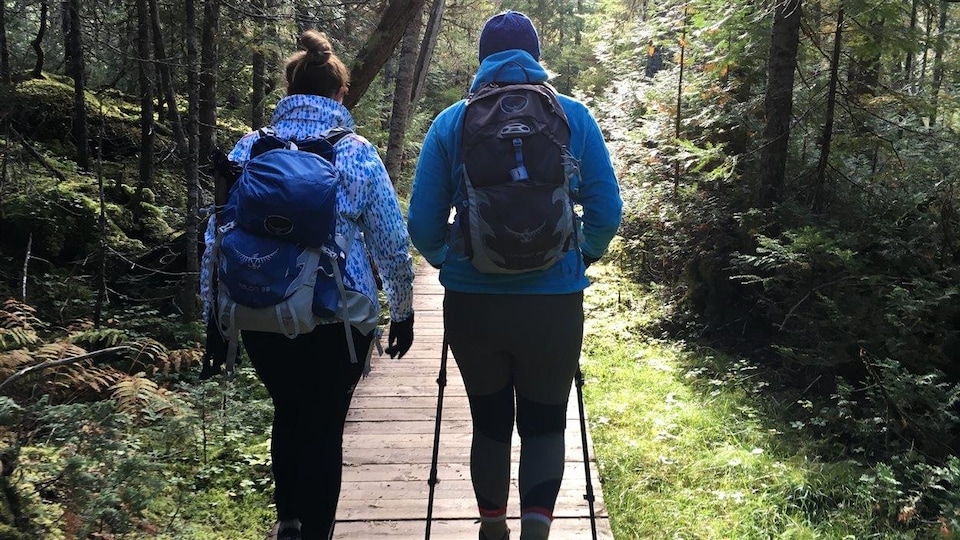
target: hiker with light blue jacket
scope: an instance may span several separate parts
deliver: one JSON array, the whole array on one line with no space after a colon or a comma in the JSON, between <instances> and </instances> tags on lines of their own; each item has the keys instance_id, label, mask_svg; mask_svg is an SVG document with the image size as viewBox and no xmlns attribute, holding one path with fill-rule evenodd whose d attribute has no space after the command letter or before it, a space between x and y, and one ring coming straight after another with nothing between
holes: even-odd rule
<instances>
[{"instance_id":1,"label":"hiker with light blue jacket","mask_svg":"<svg viewBox=\"0 0 960 540\"><path fill-rule=\"evenodd\" d=\"M347 411L378 334L349 325L351 345L342 320L321 320L314 330L291 338L281 333L242 330L242 340L254 368L271 396L274 406L271 448L277 522L270 536L279 540L324 540L332 538L341 483L343 434ZM379 306L379 293L371 259L378 265L391 321L386 352L392 357L403 357L413 343L413 268L408 236L396 194L375 146L357 133L350 112L341 104L349 84L349 70L335 54L325 34L309 29L300 36L301 49L290 56L286 62L287 95L276 104L270 127L276 136L289 141L309 141L338 130L342 134L334 144L339 182L336 193L336 233L353 246L347 253L342 280L349 289L361 292L375 306ZM227 157L238 165L249 162L254 143L267 132L256 130L241 138ZM212 276L205 275L202 287L206 304L213 303ZM214 219L205 234L208 246L214 242Z\"/></svg>"},{"instance_id":2,"label":"hiker with light blue jacket","mask_svg":"<svg viewBox=\"0 0 960 540\"><path fill-rule=\"evenodd\" d=\"M443 110L434 120L424 140L417 165L408 214L408 228L412 242L429 263L440 270L439 279L444 288L444 333L455 357L468 394L473 422L471 477L480 514L480 540L507 540L510 534L506 521L510 476L511 438L515 419L521 442L519 477L522 540L547 539L564 468L564 436L567 400L578 365L583 333L583 290L590 284L585 270L603 255L621 222L622 205L617 179L601 131L585 104L561 94L559 100L570 128L569 152L580 169L572 199L583 209L576 236L560 259L545 269L491 274L478 269L456 236L468 225L456 221L472 188L465 180L462 142L467 103L464 99ZM521 13L508 10L487 20L479 41L480 66L470 90L475 92L488 83L546 83L549 75L539 61L539 39L531 20ZM457 214L451 224L452 208Z\"/></svg>"}]
</instances>

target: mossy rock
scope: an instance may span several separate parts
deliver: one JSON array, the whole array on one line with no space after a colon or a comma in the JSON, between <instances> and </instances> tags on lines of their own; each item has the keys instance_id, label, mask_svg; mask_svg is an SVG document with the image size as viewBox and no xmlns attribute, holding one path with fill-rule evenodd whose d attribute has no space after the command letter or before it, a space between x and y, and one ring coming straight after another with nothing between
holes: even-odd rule
<instances>
[{"instance_id":1,"label":"mossy rock","mask_svg":"<svg viewBox=\"0 0 960 540\"><path fill-rule=\"evenodd\" d=\"M69 135L71 130L73 103L73 87L48 77L43 79L29 79L15 86L0 86L0 114L8 116L14 127L30 140L63 139Z\"/></svg>"},{"instance_id":2,"label":"mossy rock","mask_svg":"<svg viewBox=\"0 0 960 540\"><path fill-rule=\"evenodd\" d=\"M48 75L40 79L27 79L14 86L0 85L0 115L8 117L14 126L26 139L40 143L49 148L53 140L69 147L69 151L59 150L60 154L72 156L76 151L71 137L74 106L74 94L73 81L68 78ZM137 156L140 148L140 128L139 107L134 105L135 99L116 94L97 95L87 92L85 98L87 113L89 145L92 153L96 155L99 149L104 159L112 160ZM159 123L155 126L154 134L156 148L171 146L171 130Z\"/></svg>"}]
</instances>

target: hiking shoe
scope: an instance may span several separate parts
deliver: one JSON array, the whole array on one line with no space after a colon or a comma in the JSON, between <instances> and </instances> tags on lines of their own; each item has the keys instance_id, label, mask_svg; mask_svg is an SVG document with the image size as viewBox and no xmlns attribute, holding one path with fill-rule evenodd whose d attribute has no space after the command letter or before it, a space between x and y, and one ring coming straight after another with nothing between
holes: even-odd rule
<instances>
[{"instance_id":1,"label":"hiking shoe","mask_svg":"<svg viewBox=\"0 0 960 540\"><path fill-rule=\"evenodd\" d=\"M503 535L498 539L494 539L497 540L509 540L509 535L510 531L508 528ZM487 537L481 529L479 532L479 540L494 540Z\"/></svg>"},{"instance_id":2,"label":"hiking shoe","mask_svg":"<svg viewBox=\"0 0 960 540\"><path fill-rule=\"evenodd\" d=\"M294 528L290 527L279 531L277 536L277 540L301 540L301 533L299 529Z\"/></svg>"}]
</instances>

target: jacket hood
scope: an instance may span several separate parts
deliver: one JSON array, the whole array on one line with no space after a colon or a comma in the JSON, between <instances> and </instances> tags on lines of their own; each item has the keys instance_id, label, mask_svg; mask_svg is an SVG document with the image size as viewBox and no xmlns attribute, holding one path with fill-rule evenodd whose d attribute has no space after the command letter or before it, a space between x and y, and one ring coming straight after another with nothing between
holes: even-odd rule
<instances>
[{"instance_id":1,"label":"jacket hood","mask_svg":"<svg viewBox=\"0 0 960 540\"><path fill-rule=\"evenodd\" d=\"M471 93L476 91L484 84L495 81L511 83L532 82L545 82L549 79L549 75L539 62L532 57L528 52L518 49L512 49L488 55L481 63L470 89Z\"/></svg>"},{"instance_id":2,"label":"jacket hood","mask_svg":"<svg viewBox=\"0 0 960 540\"><path fill-rule=\"evenodd\" d=\"M340 103L330 98L313 95L295 94L282 98L277 104L273 114L271 123L275 126L283 122L314 122L330 128L341 127L354 130L356 126L352 117L347 109Z\"/></svg>"}]
</instances>

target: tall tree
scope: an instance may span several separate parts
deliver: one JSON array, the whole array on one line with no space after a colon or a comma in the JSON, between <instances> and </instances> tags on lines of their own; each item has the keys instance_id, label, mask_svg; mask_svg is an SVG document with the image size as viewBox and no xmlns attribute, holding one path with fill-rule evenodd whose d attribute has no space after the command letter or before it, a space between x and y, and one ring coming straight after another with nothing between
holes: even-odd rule
<instances>
[{"instance_id":1,"label":"tall tree","mask_svg":"<svg viewBox=\"0 0 960 540\"><path fill-rule=\"evenodd\" d=\"M154 59L157 64L163 98L168 110L167 116L173 129L178 156L181 160L186 158L187 150L187 143L180 113L171 69L174 59L167 55L162 24L157 0L149 0L149 4L151 24L151 33L154 45Z\"/></svg>"},{"instance_id":2,"label":"tall tree","mask_svg":"<svg viewBox=\"0 0 960 540\"><path fill-rule=\"evenodd\" d=\"M294 5L294 11L297 33L298 36L304 31L313 27L313 22L314 18L308 6L302 1L296 1Z\"/></svg>"},{"instance_id":3,"label":"tall tree","mask_svg":"<svg viewBox=\"0 0 960 540\"><path fill-rule=\"evenodd\" d=\"M799 43L799 34L801 19L801 0L785 0L775 5L767 67L767 83L764 104L766 119L763 134L764 143L761 151L760 196L761 204L768 205L781 200L789 146L790 127L793 108L793 89Z\"/></svg>"},{"instance_id":4,"label":"tall tree","mask_svg":"<svg viewBox=\"0 0 960 540\"><path fill-rule=\"evenodd\" d=\"M137 67L139 87L140 107L140 139L139 162L139 179L136 192L134 216L139 219L141 215L141 208L139 204L142 200L144 190L153 186L154 132L153 84L149 75L155 71L151 59L150 36L150 11L146 0L136 0L137 18L137 48L138 58Z\"/></svg>"},{"instance_id":5,"label":"tall tree","mask_svg":"<svg viewBox=\"0 0 960 540\"><path fill-rule=\"evenodd\" d=\"M33 72L33 78L38 79L42 77L42 73L44 62L44 52L42 47L42 43L47 27L48 4L46 0L41 0L40 5L40 15L39 24L36 36L31 42L31 46L35 52L36 57L35 66Z\"/></svg>"},{"instance_id":6,"label":"tall tree","mask_svg":"<svg viewBox=\"0 0 960 540\"><path fill-rule=\"evenodd\" d=\"M259 36L254 48L252 59L251 125L254 129L258 129L265 124L265 105L267 94L272 91L275 84L270 74L275 65L276 59L273 53L274 47L277 37L276 21L278 8L276 0L259 0L254 4L258 8L259 22Z\"/></svg>"},{"instance_id":7,"label":"tall tree","mask_svg":"<svg viewBox=\"0 0 960 540\"><path fill-rule=\"evenodd\" d=\"M943 57L946 49L946 36L948 0L944 0L940 2L940 10L938 18L937 30L937 36L934 46L934 54L933 69L931 87L931 124L937 124L939 98L944 76L944 61Z\"/></svg>"},{"instance_id":8,"label":"tall tree","mask_svg":"<svg viewBox=\"0 0 960 540\"><path fill-rule=\"evenodd\" d=\"M907 50L906 57L904 61L904 81L907 91L912 94L913 93L914 69L914 61L915 53L912 47ZM919 0L911 0L911 7L909 27L910 37L915 35L918 22L918 18Z\"/></svg>"},{"instance_id":9,"label":"tall tree","mask_svg":"<svg viewBox=\"0 0 960 540\"><path fill-rule=\"evenodd\" d=\"M865 97L874 96L880 83L880 75L882 58L881 45L883 41L885 20L874 12L870 12L868 23L864 27L863 43L851 55L848 77L852 95L854 100L860 100ZM842 2L838 9L843 10Z\"/></svg>"},{"instance_id":10,"label":"tall tree","mask_svg":"<svg viewBox=\"0 0 960 540\"><path fill-rule=\"evenodd\" d=\"M379 22L375 30L361 49L354 61L351 70L351 85L350 90L344 100L344 105L349 109L356 105L365 93L377 74L390 57L413 18L420 14L425 0L390 0L381 14Z\"/></svg>"},{"instance_id":11,"label":"tall tree","mask_svg":"<svg viewBox=\"0 0 960 540\"><path fill-rule=\"evenodd\" d=\"M69 0L65 6L64 21L68 28L65 55L68 74L72 77L74 84L74 100L72 128L72 137L76 146L78 166L85 171L89 169L90 159L87 114L85 99L85 72L80 11L81 7L81 0Z\"/></svg>"},{"instance_id":12,"label":"tall tree","mask_svg":"<svg viewBox=\"0 0 960 540\"><path fill-rule=\"evenodd\" d=\"M433 0L433 4L424 34L417 61L411 100L411 115L415 112L424 91L427 73L433 57L441 26L445 4L445 0Z\"/></svg>"},{"instance_id":13,"label":"tall tree","mask_svg":"<svg viewBox=\"0 0 960 540\"><path fill-rule=\"evenodd\" d=\"M405 136L409 120L420 37L420 33L422 26L422 14L417 14L408 26L403 38L400 51L395 87L385 164L388 174L394 183L399 179L402 171Z\"/></svg>"},{"instance_id":14,"label":"tall tree","mask_svg":"<svg viewBox=\"0 0 960 540\"><path fill-rule=\"evenodd\" d=\"M184 280L181 296L181 303L184 321L195 321L198 276L190 265L190 257L196 258L198 250L199 226L198 216L200 195L199 182L199 111L200 63L198 49L195 0L185 0L185 25L184 35L186 46L188 113L185 121L188 149L184 163L187 196L185 245L187 250L188 270L184 275Z\"/></svg>"},{"instance_id":15,"label":"tall tree","mask_svg":"<svg viewBox=\"0 0 960 540\"><path fill-rule=\"evenodd\" d=\"M204 0L204 6L201 42L200 60L201 64L200 78L199 129L199 162L202 166L208 163L210 154L216 143L218 62L219 48L220 0Z\"/></svg>"},{"instance_id":16,"label":"tall tree","mask_svg":"<svg viewBox=\"0 0 960 540\"><path fill-rule=\"evenodd\" d=\"M0 2L0 81L8 85L11 81L11 72L9 56L9 51L7 39L6 22L6 2Z\"/></svg>"},{"instance_id":17,"label":"tall tree","mask_svg":"<svg viewBox=\"0 0 960 540\"><path fill-rule=\"evenodd\" d=\"M844 10L842 5L838 7L833 49L831 57L830 71L826 103L825 121L821 137L821 144L812 199L811 210L815 213L820 213L824 209L826 194L827 171L831 149L837 99L837 88L839 81L839 66L841 59L844 17Z\"/></svg>"}]
</instances>

